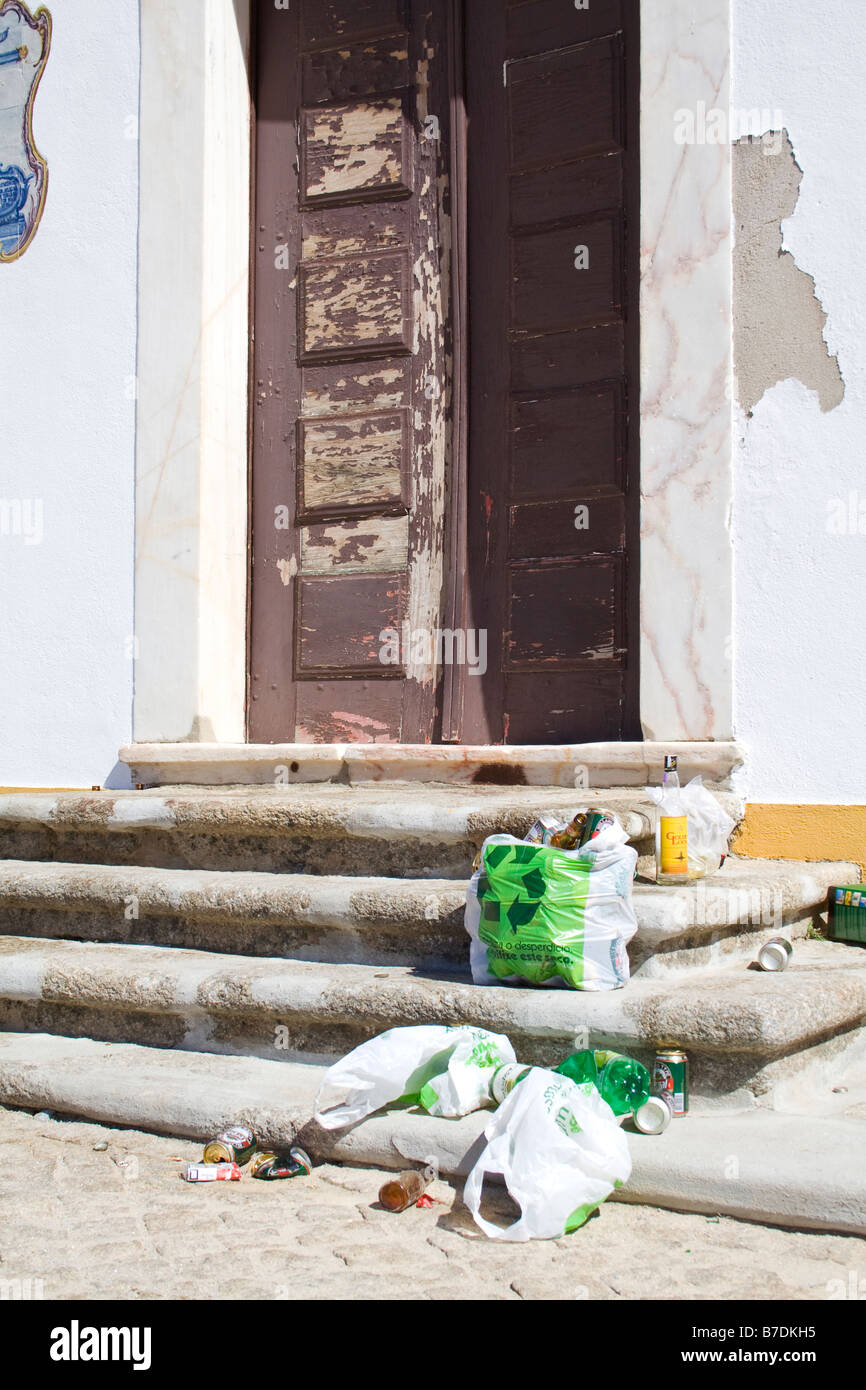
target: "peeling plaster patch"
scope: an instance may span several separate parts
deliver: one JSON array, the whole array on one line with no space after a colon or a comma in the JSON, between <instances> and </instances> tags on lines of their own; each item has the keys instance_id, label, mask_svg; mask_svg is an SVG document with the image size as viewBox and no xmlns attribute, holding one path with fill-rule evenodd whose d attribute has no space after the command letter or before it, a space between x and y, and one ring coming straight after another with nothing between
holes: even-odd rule
<instances>
[{"instance_id":1,"label":"peeling plaster patch","mask_svg":"<svg viewBox=\"0 0 866 1390\"><path fill-rule=\"evenodd\" d=\"M280 572L281 580L284 586L288 586L292 578L297 572L298 566L296 556L292 555L289 559L281 559L277 561L277 566Z\"/></svg>"},{"instance_id":2,"label":"peeling plaster patch","mask_svg":"<svg viewBox=\"0 0 866 1390\"><path fill-rule=\"evenodd\" d=\"M733 195L735 226L733 261L734 291L734 360L740 404L750 417L760 398L776 383L793 377L818 394L821 410L826 412L841 404L845 388L837 358L831 355L823 336L827 315L816 295L814 277L799 268L791 254L783 249L782 222L795 212L803 173L796 161L788 132L783 130L780 153L768 154L762 137L747 136L733 143Z\"/></svg>"}]
</instances>

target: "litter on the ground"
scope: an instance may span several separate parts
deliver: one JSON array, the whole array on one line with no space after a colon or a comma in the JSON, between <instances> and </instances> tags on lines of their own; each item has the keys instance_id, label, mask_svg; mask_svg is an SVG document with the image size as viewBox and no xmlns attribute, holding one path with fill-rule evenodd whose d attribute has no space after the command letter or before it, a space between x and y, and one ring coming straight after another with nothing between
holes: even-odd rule
<instances>
[{"instance_id":1,"label":"litter on the ground","mask_svg":"<svg viewBox=\"0 0 866 1390\"><path fill-rule=\"evenodd\" d=\"M264 1151L257 1154L251 1160L249 1171L252 1178L269 1181L294 1178L300 1176L307 1176L311 1173L313 1165L308 1155L300 1147L291 1147L288 1156L280 1156L273 1152Z\"/></svg>"},{"instance_id":2,"label":"litter on the ground","mask_svg":"<svg viewBox=\"0 0 866 1390\"><path fill-rule=\"evenodd\" d=\"M578 1083L591 1082L617 1117L635 1112L650 1097L651 1079L649 1070L638 1061L611 1051L584 1049L569 1056L555 1068L556 1072L567 1076Z\"/></svg>"},{"instance_id":3,"label":"litter on the ground","mask_svg":"<svg viewBox=\"0 0 866 1390\"><path fill-rule=\"evenodd\" d=\"M252 1157L258 1146L257 1138L252 1129L244 1125L236 1124L226 1128L205 1146L203 1157L205 1163L235 1162L240 1165L246 1164Z\"/></svg>"},{"instance_id":4,"label":"litter on the ground","mask_svg":"<svg viewBox=\"0 0 866 1390\"><path fill-rule=\"evenodd\" d=\"M651 1095L646 1102L634 1111L633 1118L635 1126L642 1134L658 1134L663 1132L668 1126L672 1117L672 1111L668 1102L660 1095Z\"/></svg>"},{"instance_id":5,"label":"litter on the ground","mask_svg":"<svg viewBox=\"0 0 866 1390\"><path fill-rule=\"evenodd\" d=\"M717 871L727 855L729 837L735 827L734 821L705 787L701 775L696 776L684 787L680 787L676 756L667 755L665 759L663 786L647 788L649 795L659 808L656 827L656 880L659 884L678 885L704 877Z\"/></svg>"},{"instance_id":6,"label":"litter on the ground","mask_svg":"<svg viewBox=\"0 0 866 1390\"><path fill-rule=\"evenodd\" d=\"M405 1170L383 1184L379 1191L378 1198L381 1205L391 1212L398 1213L413 1205L422 1205L426 1191L433 1179L433 1172L429 1169L422 1172L415 1170ZM432 1198L428 1198L425 1205L432 1205Z\"/></svg>"},{"instance_id":7,"label":"litter on the ground","mask_svg":"<svg viewBox=\"0 0 866 1390\"><path fill-rule=\"evenodd\" d=\"M866 888L861 884L834 886L829 889L828 933L831 940L852 943L866 944Z\"/></svg>"},{"instance_id":8,"label":"litter on the ground","mask_svg":"<svg viewBox=\"0 0 866 1390\"><path fill-rule=\"evenodd\" d=\"M351 1051L325 1073L316 1098L316 1121L328 1130L344 1127L391 1103L419 1104L434 1116L456 1117L492 1105L491 1082L498 1067L516 1060L512 1045L506 1037L480 1028L422 1025L391 1029Z\"/></svg>"},{"instance_id":9,"label":"litter on the ground","mask_svg":"<svg viewBox=\"0 0 866 1390\"><path fill-rule=\"evenodd\" d=\"M689 1069L688 1058L684 1052L675 1048L668 1048L657 1051L653 1065L652 1080L653 1094L660 1096L667 1101L674 1117L681 1117L688 1113L689 1105Z\"/></svg>"},{"instance_id":10,"label":"litter on the ground","mask_svg":"<svg viewBox=\"0 0 866 1390\"><path fill-rule=\"evenodd\" d=\"M197 1163L187 1162L181 1173L182 1178L189 1182L232 1181L241 1180L241 1170L238 1164L233 1162L203 1162Z\"/></svg>"},{"instance_id":11,"label":"litter on the ground","mask_svg":"<svg viewBox=\"0 0 866 1390\"><path fill-rule=\"evenodd\" d=\"M771 939L762 945L758 952L757 961L762 971L779 972L786 969L793 953L793 947L790 941L786 938L779 936Z\"/></svg>"},{"instance_id":12,"label":"litter on the ground","mask_svg":"<svg viewBox=\"0 0 866 1390\"><path fill-rule=\"evenodd\" d=\"M464 1185L464 1200L478 1226L491 1238L522 1242L534 1238L555 1238L580 1227L615 1188L626 1184L632 1169L627 1140L608 1106L590 1082L580 1083L542 1068L534 1068L512 1090L486 1126L484 1148ZM504 1229L480 1215L483 1181L490 1174L500 1175L521 1211L519 1219Z\"/></svg>"},{"instance_id":13,"label":"litter on the ground","mask_svg":"<svg viewBox=\"0 0 866 1390\"><path fill-rule=\"evenodd\" d=\"M627 1139L618 1122L627 1115L641 1115L643 1133L661 1133L671 1118L667 1101L651 1096L652 1077L643 1063L615 1052L585 1050L570 1055L555 1071L516 1062L508 1038L478 1029L433 1025L392 1029L353 1050L326 1072L316 1100L316 1121L326 1129L348 1126L395 1101L451 1117L497 1106L484 1132L485 1145L464 1188L464 1199L479 1227L493 1238L522 1241L533 1237L553 1238L580 1227L616 1187L625 1184L632 1170ZM482 1187L486 1174L499 1174L521 1209L521 1218L506 1230L487 1222L480 1212ZM379 1201L390 1210L401 1211L418 1202L435 1171L431 1167L421 1173L411 1169L382 1185ZM687 1107L686 1073L670 1073L681 1106Z\"/></svg>"}]
</instances>

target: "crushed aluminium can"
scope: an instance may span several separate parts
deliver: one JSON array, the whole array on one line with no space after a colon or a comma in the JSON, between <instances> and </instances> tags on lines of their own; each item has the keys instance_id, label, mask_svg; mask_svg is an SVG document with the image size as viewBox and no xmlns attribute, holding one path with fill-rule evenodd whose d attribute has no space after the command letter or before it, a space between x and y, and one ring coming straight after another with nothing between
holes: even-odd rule
<instances>
[{"instance_id":1,"label":"crushed aluminium can","mask_svg":"<svg viewBox=\"0 0 866 1390\"><path fill-rule=\"evenodd\" d=\"M250 1127L242 1125L232 1125L220 1132L213 1141L209 1142L204 1149L203 1160L205 1164L215 1164L223 1162L232 1162L242 1165L246 1164L257 1150L257 1137Z\"/></svg>"},{"instance_id":2,"label":"crushed aluminium can","mask_svg":"<svg viewBox=\"0 0 866 1390\"><path fill-rule=\"evenodd\" d=\"M667 1048L657 1051L652 1070L652 1093L667 1102L670 1107L673 1117L681 1117L689 1112L688 1058L683 1051L673 1048Z\"/></svg>"},{"instance_id":3,"label":"crushed aluminium can","mask_svg":"<svg viewBox=\"0 0 866 1390\"><path fill-rule=\"evenodd\" d=\"M236 1181L241 1179L241 1173L239 1165L234 1162L203 1162L197 1163L189 1162L184 1165L181 1175L184 1180L190 1182L223 1181Z\"/></svg>"},{"instance_id":4,"label":"crushed aluminium can","mask_svg":"<svg viewBox=\"0 0 866 1390\"><path fill-rule=\"evenodd\" d=\"M273 1180L310 1175L313 1165L307 1153L298 1147L291 1147L288 1157L279 1156L272 1152L260 1152L251 1160L250 1175L254 1178L265 1180Z\"/></svg>"},{"instance_id":5,"label":"crushed aluminium can","mask_svg":"<svg viewBox=\"0 0 866 1390\"><path fill-rule=\"evenodd\" d=\"M757 961L763 971L782 971L786 969L793 952L792 943L782 936L773 938L762 945L758 952Z\"/></svg>"}]
</instances>

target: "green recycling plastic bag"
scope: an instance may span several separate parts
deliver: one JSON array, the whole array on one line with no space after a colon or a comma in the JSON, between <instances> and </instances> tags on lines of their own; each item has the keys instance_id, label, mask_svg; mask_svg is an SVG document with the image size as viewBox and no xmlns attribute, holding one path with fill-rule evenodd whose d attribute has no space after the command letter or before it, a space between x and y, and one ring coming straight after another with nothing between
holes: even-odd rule
<instances>
[{"instance_id":1,"label":"green recycling plastic bag","mask_svg":"<svg viewBox=\"0 0 866 1390\"><path fill-rule=\"evenodd\" d=\"M473 981L486 984L506 982L569 986L581 990L607 990L621 987L629 978L627 943L638 929L630 894L637 855L619 825L611 825L579 850L569 851L524 842L507 835L494 835L484 842L480 866L469 884L465 922L472 941L470 953Z\"/></svg>"}]
</instances>

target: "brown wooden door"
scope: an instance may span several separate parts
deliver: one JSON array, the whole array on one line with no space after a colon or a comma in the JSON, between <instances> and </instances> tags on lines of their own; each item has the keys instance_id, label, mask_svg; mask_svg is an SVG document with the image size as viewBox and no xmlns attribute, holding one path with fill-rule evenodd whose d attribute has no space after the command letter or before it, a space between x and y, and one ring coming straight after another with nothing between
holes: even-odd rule
<instances>
[{"instance_id":1,"label":"brown wooden door","mask_svg":"<svg viewBox=\"0 0 866 1390\"><path fill-rule=\"evenodd\" d=\"M637 737L638 0L523 0L293 0L288 11L262 0L258 4L251 624L248 736L258 741L551 742Z\"/></svg>"},{"instance_id":2,"label":"brown wooden door","mask_svg":"<svg viewBox=\"0 0 866 1390\"><path fill-rule=\"evenodd\" d=\"M288 9L263 0L257 6L256 180L251 631L248 728L253 741L427 741L434 737L437 629L442 594L447 386L445 355L447 247L443 170L448 138L448 103L443 94L447 60L444 7L399 0L293 0Z\"/></svg>"},{"instance_id":3,"label":"brown wooden door","mask_svg":"<svg viewBox=\"0 0 866 1390\"><path fill-rule=\"evenodd\" d=\"M488 631L488 672L484 678L466 677L463 742L557 742L640 737L637 708L638 348L638 0L595 0L580 10L569 0L471 0L466 7L466 74L469 123L469 258L471 369L469 472L470 624Z\"/></svg>"}]
</instances>

